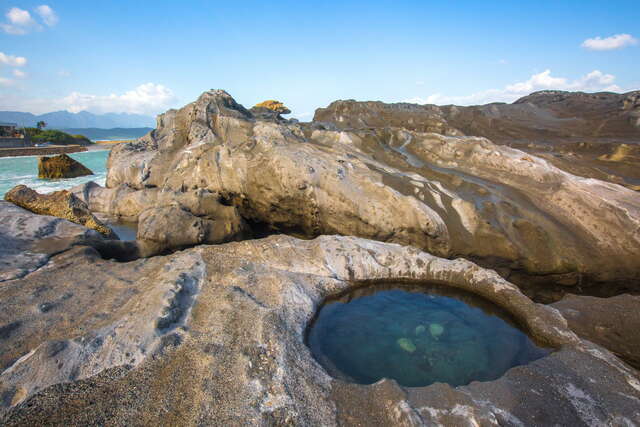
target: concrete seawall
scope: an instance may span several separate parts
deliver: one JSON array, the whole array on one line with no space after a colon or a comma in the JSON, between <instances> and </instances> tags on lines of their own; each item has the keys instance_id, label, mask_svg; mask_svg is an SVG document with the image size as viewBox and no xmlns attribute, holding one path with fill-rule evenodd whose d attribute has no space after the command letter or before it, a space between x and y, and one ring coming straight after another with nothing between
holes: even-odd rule
<instances>
[{"instance_id":1,"label":"concrete seawall","mask_svg":"<svg viewBox=\"0 0 640 427\"><path fill-rule=\"evenodd\" d=\"M66 146L36 147L12 148L0 148L0 157L34 156L40 156L55 155L65 153L71 153L88 151L86 147L78 145L68 145Z\"/></svg>"}]
</instances>

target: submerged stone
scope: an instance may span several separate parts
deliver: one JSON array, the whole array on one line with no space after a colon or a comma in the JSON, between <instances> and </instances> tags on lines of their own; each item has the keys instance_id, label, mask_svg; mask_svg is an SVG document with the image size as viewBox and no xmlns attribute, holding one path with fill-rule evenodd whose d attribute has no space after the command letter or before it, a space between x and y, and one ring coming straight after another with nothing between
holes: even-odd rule
<instances>
[{"instance_id":1,"label":"submerged stone","mask_svg":"<svg viewBox=\"0 0 640 427\"><path fill-rule=\"evenodd\" d=\"M410 339L406 338L401 338L397 340L397 342L398 346L404 350L410 353L412 353L416 350L416 346L415 345Z\"/></svg>"},{"instance_id":2,"label":"submerged stone","mask_svg":"<svg viewBox=\"0 0 640 427\"><path fill-rule=\"evenodd\" d=\"M444 327L441 325L437 323L433 323L429 325L429 329L431 336L437 339L442 335L444 331Z\"/></svg>"}]
</instances>

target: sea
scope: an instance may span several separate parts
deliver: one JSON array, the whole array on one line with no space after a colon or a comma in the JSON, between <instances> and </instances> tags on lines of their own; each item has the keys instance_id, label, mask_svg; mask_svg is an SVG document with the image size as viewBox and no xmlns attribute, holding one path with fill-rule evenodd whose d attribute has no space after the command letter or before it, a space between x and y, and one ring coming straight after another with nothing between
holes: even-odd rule
<instances>
[{"instance_id":1,"label":"sea","mask_svg":"<svg viewBox=\"0 0 640 427\"><path fill-rule=\"evenodd\" d=\"M95 174L86 176L68 179L47 180L38 178L38 156L8 157L0 158L0 198L4 198L5 193L15 186L20 184L24 184L41 193L47 193L64 189L68 189L74 186L90 181L94 181L101 185L105 184L107 170L106 165L110 149L103 150L94 150L85 152L69 154L68 155L81 163L91 170Z\"/></svg>"}]
</instances>

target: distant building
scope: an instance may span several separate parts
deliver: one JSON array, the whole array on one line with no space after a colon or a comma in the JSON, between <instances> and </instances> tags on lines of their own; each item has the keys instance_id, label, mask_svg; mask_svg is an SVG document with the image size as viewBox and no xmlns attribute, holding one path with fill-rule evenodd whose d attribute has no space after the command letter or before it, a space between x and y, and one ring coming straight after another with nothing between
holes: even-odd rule
<instances>
[{"instance_id":1,"label":"distant building","mask_svg":"<svg viewBox=\"0 0 640 427\"><path fill-rule=\"evenodd\" d=\"M17 125L16 123L0 122L0 148L11 148L32 146L30 139L24 128Z\"/></svg>"}]
</instances>

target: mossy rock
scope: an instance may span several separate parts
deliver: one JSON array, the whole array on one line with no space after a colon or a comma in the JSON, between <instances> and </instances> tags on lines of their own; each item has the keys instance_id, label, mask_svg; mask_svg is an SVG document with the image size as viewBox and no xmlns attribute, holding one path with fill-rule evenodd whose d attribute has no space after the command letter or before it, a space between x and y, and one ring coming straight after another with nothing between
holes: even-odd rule
<instances>
[{"instance_id":1,"label":"mossy rock","mask_svg":"<svg viewBox=\"0 0 640 427\"><path fill-rule=\"evenodd\" d=\"M38 164L38 178L43 179L75 178L80 176L93 175L92 171L77 161L65 154L61 154L53 157L40 157Z\"/></svg>"}]
</instances>

